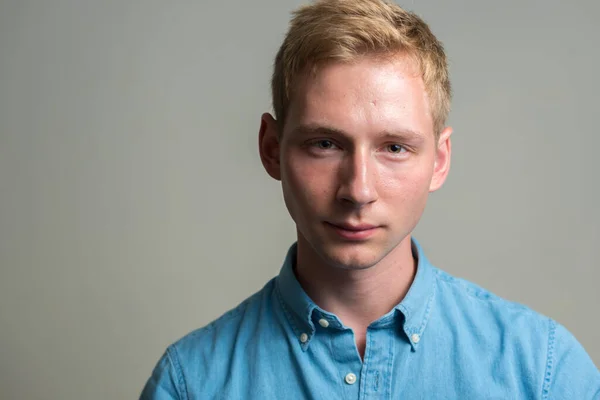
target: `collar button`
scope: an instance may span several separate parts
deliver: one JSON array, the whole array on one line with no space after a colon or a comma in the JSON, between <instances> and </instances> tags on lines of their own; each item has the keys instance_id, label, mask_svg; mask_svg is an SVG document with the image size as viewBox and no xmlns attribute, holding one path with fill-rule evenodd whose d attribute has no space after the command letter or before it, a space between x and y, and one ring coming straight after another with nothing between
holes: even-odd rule
<instances>
[{"instance_id":1,"label":"collar button","mask_svg":"<svg viewBox=\"0 0 600 400\"><path fill-rule=\"evenodd\" d=\"M318 321L320 325L324 328L328 328L329 327L329 323L326 319L322 318L320 319L318 320L320 321Z\"/></svg>"}]
</instances>

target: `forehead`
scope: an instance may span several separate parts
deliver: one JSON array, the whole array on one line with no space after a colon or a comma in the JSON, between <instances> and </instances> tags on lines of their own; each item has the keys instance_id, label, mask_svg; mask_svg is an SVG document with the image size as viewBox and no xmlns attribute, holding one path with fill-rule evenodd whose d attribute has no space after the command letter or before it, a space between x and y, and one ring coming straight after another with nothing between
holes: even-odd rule
<instances>
[{"instance_id":1,"label":"forehead","mask_svg":"<svg viewBox=\"0 0 600 400\"><path fill-rule=\"evenodd\" d=\"M433 134L433 123L426 91L417 63L410 56L397 56L384 58L370 57L363 57L351 62L332 62L319 66L314 73L306 72L299 77L292 94L284 131L292 130L299 125L320 125L333 127L350 133L359 132L366 134L373 132L405 129L413 131Z\"/></svg>"}]
</instances>

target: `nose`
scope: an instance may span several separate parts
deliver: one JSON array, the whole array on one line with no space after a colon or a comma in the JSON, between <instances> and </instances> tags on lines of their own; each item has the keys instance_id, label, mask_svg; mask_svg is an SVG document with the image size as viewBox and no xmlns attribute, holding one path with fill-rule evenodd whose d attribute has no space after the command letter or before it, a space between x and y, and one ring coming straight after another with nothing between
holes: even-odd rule
<instances>
[{"instance_id":1,"label":"nose","mask_svg":"<svg viewBox=\"0 0 600 400\"><path fill-rule=\"evenodd\" d=\"M360 208L377 200L377 193L375 185L376 181L376 172L370 152L369 150L358 150L349 153L340 166L340 182L337 194L338 201L349 204L354 208Z\"/></svg>"}]
</instances>

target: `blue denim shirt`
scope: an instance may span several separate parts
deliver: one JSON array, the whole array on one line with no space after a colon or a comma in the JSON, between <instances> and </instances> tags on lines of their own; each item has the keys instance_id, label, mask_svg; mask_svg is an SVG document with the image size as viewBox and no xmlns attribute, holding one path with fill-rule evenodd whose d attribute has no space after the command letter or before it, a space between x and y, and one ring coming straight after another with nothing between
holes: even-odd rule
<instances>
[{"instance_id":1,"label":"blue denim shirt","mask_svg":"<svg viewBox=\"0 0 600 400\"><path fill-rule=\"evenodd\" d=\"M564 399L575 400L600 399L600 373L583 348L562 325L521 305L506 301L467 281L453 277L429 264L417 242L413 241L413 251L418 260L417 273L409 291L401 303L368 327L364 360L359 357L352 331L333 314L318 307L301 288L293 271L296 255L296 244L291 247L278 277L267 283L264 288L212 323L189 334L167 348L146 384L140 399L304 399Z\"/></svg>"}]
</instances>

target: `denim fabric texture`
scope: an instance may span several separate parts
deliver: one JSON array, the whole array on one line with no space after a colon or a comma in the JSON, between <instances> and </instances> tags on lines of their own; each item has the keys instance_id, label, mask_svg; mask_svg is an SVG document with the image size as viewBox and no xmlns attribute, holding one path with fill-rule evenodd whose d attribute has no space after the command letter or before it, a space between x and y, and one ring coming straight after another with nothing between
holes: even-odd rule
<instances>
[{"instance_id":1,"label":"denim fabric texture","mask_svg":"<svg viewBox=\"0 0 600 400\"><path fill-rule=\"evenodd\" d=\"M418 261L417 272L408 294L396 307L369 326L364 361L359 356L352 331L335 315L320 308L307 296L295 277L296 244L291 246L279 275L270 281L258 292L208 325L189 334L168 347L147 382L140 397L144 400L189 399L466 399L552 399L578 400L600 399L600 372L580 344L562 325L522 305L506 301L472 283L454 277L431 265L417 242L413 239L413 252Z\"/></svg>"}]
</instances>

